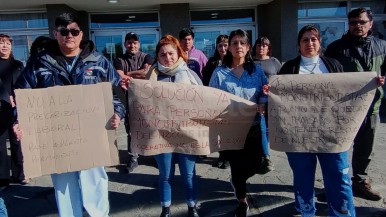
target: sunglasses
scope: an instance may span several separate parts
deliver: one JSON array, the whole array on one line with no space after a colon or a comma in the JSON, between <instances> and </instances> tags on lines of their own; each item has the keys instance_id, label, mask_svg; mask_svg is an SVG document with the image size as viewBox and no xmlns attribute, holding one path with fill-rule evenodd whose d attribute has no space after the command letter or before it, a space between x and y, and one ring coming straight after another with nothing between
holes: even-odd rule
<instances>
[{"instance_id":1,"label":"sunglasses","mask_svg":"<svg viewBox=\"0 0 386 217\"><path fill-rule=\"evenodd\" d=\"M349 25L354 26L359 25L357 24L364 25L369 22L371 21L369 20L363 20L355 21L357 20L353 20L349 22Z\"/></svg>"},{"instance_id":2,"label":"sunglasses","mask_svg":"<svg viewBox=\"0 0 386 217\"><path fill-rule=\"evenodd\" d=\"M78 36L80 34L80 30L74 29L72 29L62 28L58 30L62 36L68 36L69 34L70 32L72 36Z\"/></svg>"}]
</instances>

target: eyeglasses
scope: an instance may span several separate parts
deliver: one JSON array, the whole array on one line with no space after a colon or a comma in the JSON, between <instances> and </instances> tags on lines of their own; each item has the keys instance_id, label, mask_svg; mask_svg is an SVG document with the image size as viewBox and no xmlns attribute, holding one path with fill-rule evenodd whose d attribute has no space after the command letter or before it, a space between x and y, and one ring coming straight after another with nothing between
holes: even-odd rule
<instances>
[{"instance_id":1,"label":"eyeglasses","mask_svg":"<svg viewBox=\"0 0 386 217\"><path fill-rule=\"evenodd\" d=\"M364 25L369 22L371 21L369 20L358 20L360 21L356 20L353 20L349 22L349 25L354 26L359 25L357 24Z\"/></svg>"},{"instance_id":2,"label":"eyeglasses","mask_svg":"<svg viewBox=\"0 0 386 217\"><path fill-rule=\"evenodd\" d=\"M58 30L62 36L68 36L69 34L70 32L72 36L78 36L80 34L80 30L76 29L72 29L62 28Z\"/></svg>"}]
</instances>

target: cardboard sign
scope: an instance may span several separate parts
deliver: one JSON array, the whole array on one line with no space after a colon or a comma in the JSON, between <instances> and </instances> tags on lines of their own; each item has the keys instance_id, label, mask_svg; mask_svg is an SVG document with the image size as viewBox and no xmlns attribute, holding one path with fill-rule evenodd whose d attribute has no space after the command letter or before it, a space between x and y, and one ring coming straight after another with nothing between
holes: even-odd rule
<instances>
[{"instance_id":1,"label":"cardboard sign","mask_svg":"<svg viewBox=\"0 0 386 217\"><path fill-rule=\"evenodd\" d=\"M370 72L357 72L353 73L336 73L305 75L282 75L272 76L270 79L271 86L269 96L269 101L268 116L270 145L272 149L285 152L309 152L336 153L345 151L349 149L359 128L364 120L375 94L377 86L376 79L376 73Z\"/></svg>"},{"instance_id":2,"label":"cardboard sign","mask_svg":"<svg viewBox=\"0 0 386 217\"><path fill-rule=\"evenodd\" d=\"M221 150L236 149L242 149L248 132L256 114L256 104L234 95L214 88L174 83L143 80L135 80L129 84L128 96L129 102L131 141L132 150L142 155L155 155L161 153L167 153L174 152L198 155L204 155Z\"/></svg>"},{"instance_id":3,"label":"cardboard sign","mask_svg":"<svg viewBox=\"0 0 386 217\"><path fill-rule=\"evenodd\" d=\"M107 166L119 164L118 155L118 150L115 143L115 130L110 129L109 120L114 113L111 85L110 83L100 83L93 85L59 86L40 89L26 89L16 90L17 105L19 124L24 133L24 136L21 141L22 151L24 158L24 171L26 177L31 178L54 173L61 173L81 170L99 166Z\"/></svg>"}]
</instances>

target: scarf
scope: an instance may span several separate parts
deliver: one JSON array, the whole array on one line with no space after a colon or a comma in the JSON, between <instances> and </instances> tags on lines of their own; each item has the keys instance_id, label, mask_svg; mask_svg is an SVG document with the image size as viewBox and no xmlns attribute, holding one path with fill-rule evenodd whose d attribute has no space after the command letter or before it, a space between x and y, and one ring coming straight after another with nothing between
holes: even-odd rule
<instances>
[{"instance_id":1,"label":"scarf","mask_svg":"<svg viewBox=\"0 0 386 217\"><path fill-rule=\"evenodd\" d=\"M197 85L199 84L195 77L193 76L191 71L188 67L184 60L180 57L176 63L173 66L169 67L164 66L159 62L158 62L152 66L146 76L146 79L154 81L157 81L158 74L161 72L161 73L174 77L174 82L177 83L182 83L186 84Z\"/></svg>"}]
</instances>

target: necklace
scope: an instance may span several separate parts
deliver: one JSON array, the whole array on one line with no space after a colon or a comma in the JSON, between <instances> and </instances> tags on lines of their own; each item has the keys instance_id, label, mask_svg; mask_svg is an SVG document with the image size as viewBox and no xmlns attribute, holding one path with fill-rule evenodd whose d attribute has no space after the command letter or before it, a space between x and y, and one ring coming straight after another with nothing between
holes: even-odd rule
<instances>
[{"instance_id":1,"label":"necklace","mask_svg":"<svg viewBox=\"0 0 386 217\"><path fill-rule=\"evenodd\" d=\"M301 60L301 66L302 64L303 68L309 72L311 73L309 74L315 74L314 71L315 70L317 65L319 65L319 58L318 61L315 63L310 63L306 65L303 60L302 62ZM312 68L313 69L311 69L307 67L311 65L313 65Z\"/></svg>"}]
</instances>

